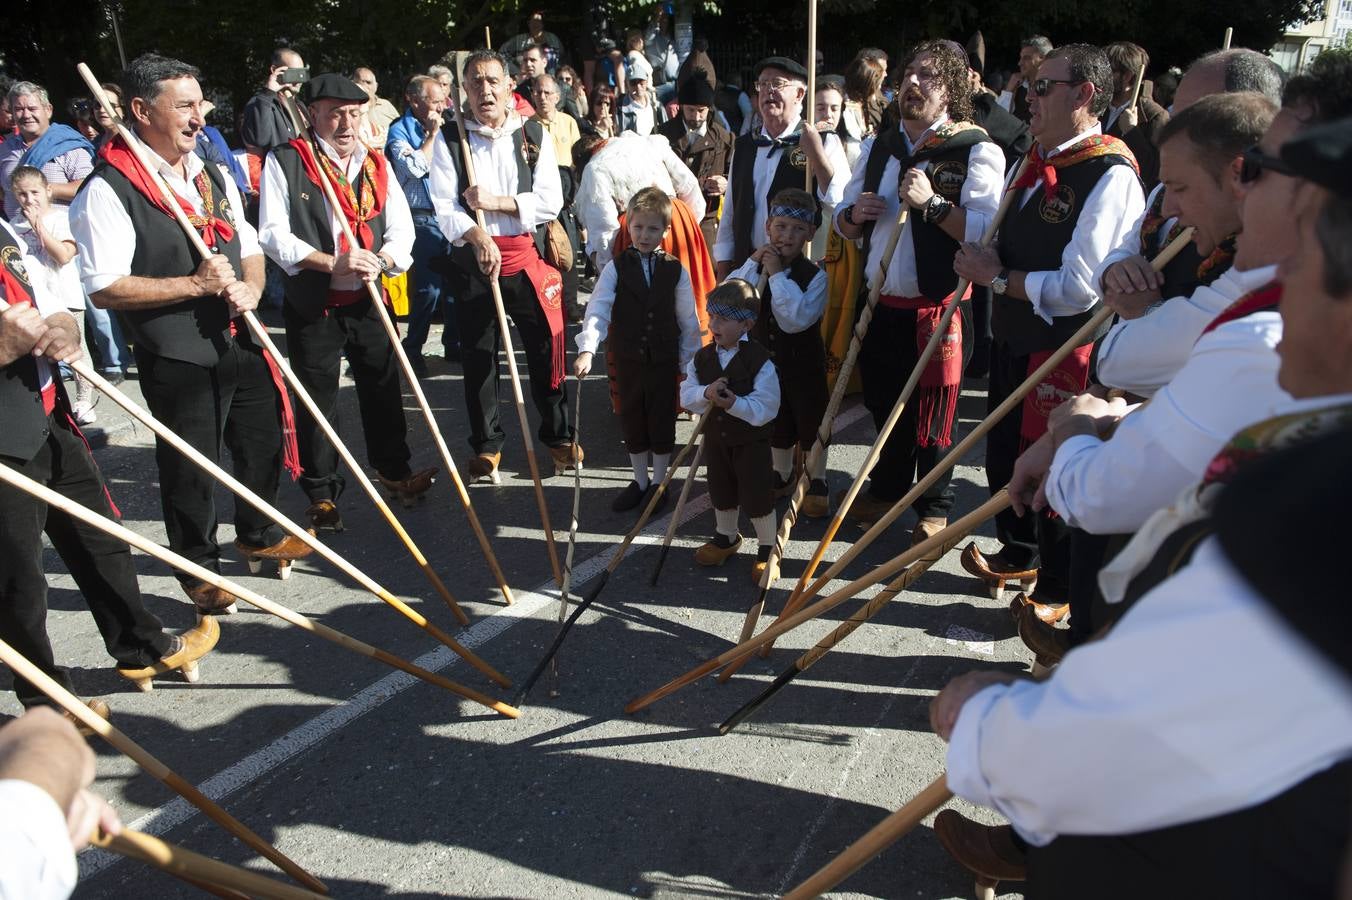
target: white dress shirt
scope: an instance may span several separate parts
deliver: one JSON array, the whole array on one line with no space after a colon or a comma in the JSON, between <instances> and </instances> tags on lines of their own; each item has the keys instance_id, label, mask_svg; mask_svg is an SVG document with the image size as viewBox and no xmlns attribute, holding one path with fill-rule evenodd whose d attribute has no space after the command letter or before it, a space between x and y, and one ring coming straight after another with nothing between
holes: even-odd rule
<instances>
[{"instance_id":1,"label":"white dress shirt","mask_svg":"<svg viewBox=\"0 0 1352 900\"><path fill-rule=\"evenodd\" d=\"M1231 267L1210 285L1198 287L1191 296L1170 299L1141 317L1117 322L1101 342L1097 363L1097 378L1104 385L1147 397L1152 396L1175 376L1187 360L1204 328L1231 304L1245 295L1271 282L1276 276L1276 266L1267 266L1243 271Z\"/></svg>"},{"instance_id":2,"label":"white dress shirt","mask_svg":"<svg viewBox=\"0 0 1352 900\"><path fill-rule=\"evenodd\" d=\"M978 241L995 214L1001 197L1006 161L1000 145L986 140L971 147L968 156L968 171L958 204L967 212L963 241ZM893 158L886 163L876 193L887 205L876 221L868 250L865 273L869 287L873 287L877 280L884 250L895 229L901 203L899 195L900 161ZM902 297L919 297L920 291L912 228L921 211L912 209L888 266L881 294ZM867 162L877 137L865 138L839 208L841 212L855 203L863 191ZM908 153L948 119L944 117L933 122L915 143L902 130L902 137ZM921 171L929 171L929 160L914 166Z\"/></svg>"},{"instance_id":3,"label":"white dress shirt","mask_svg":"<svg viewBox=\"0 0 1352 900\"><path fill-rule=\"evenodd\" d=\"M705 197L693 173L673 151L668 140L660 135L643 136L627 132L609 140L590 160L582 173L574 199L574 211L587 233L586 252L596 257L596 265L601 268L612 259L612 249L619 227L619 215L638 191L646 187L657 187L669 196L679 198L690 210L696 222L703 219L706 209Z\"/></svg>"},{"instance_id":4,"label":"white dress shirt","mask_svg":"<svg viewBox=\"0 0 1352 900\"><path fill-rule=\"evenodd\" d=\"M518 213L484 212L487 234L502 237L534 233L535 229L557 218L563 206L563 194L552 140L542 140L532 178L532 190L523 192L518 184L518 166L512 134L524 124L514 111L499 130L485 129L469 118L464 121L468 135L461 137L469 144L477 184L492 194L514 197ZM430 191L438 222L447 240L458 245L464 242L463 235L477 224L476 217L466 212L459 202L467 185L462 186L443 134L439 132L434 143L430 177Z\"/></svg>"},{"instance_id":5,"label":"white dress shirt","mask_svg":"<svg viewBox=\"0 0 1352 900\"><path fill-rule=\"evenodd\" d=\"M1031 844L1044 847L1058 835L1121 835L1206 819L1257 805L1280 794L1352 753L1352 695L1347 681L1273 613L1232 568L1213 537L1201 544L1189 565L1145 595L1121 618L1107 638L1072 649L1047 681L991 686L972 696L961 708L947 753L947 783L957 796L1000 811ZM1029 762L1055 759L1054 765Z\"/></svg>"},{"instance_id":6,"label":"white dress shirt","mask_svg":"<svg viewBox=\"0 0 1352 900\"><path fill-rule=\"evenodd\" d=\"M774 364L768 360L756 374L752 392L744 396L738 396L726 412L756 427L771 423L778 414L781 398L777 373ZM702 415L711 410L712 404L704 395L708 384L701 384L695 370L694 358L686 365L686 377L680 384L681 407L695 414ZM715 345L720 365L725 370L740 348L740 344L749 340L748 336L743 336L738 348L728 349Z\"/></svg>"},{"instance_id":7,"label":"white dress shirt","mask_svg":"<svg viewBox=\"0 0 1352 900\"><path fill-rule=\"evenodd\" d=\"M1149 401L1125 417L1109 440L1078 434L1059 446L1046 480L1048 504L1071 525L1096 534L1133 533L1156 511L1169 505L1186 486L1200 480L1213 456L1243 427L1277 414L1292 398L1276 384L1280 361L1275 349L1281 338L1282 325L1279 313L1267 310L1229 322L1203 336L1178 374Z\"/></svg>"},{"instance_id":8,"label":"white dress shirt","mask_svg":"<svg viewBox=\"0 0 1352 900\"><path fill-rule=\"evenodd\" d=\"M825 270L819 268L806 289L801 289L786 268L768 278L771 301L771 310L781 331L790 334L803 332L817 324L823 316L827 300L828 280ZM758 285L762 267L753 260L749 260L731 274L729 278L739 278L753 285Z\"/></svg>"},{"instance_id":9,"label":"white dress shirt","mask_svg":"<svg viewBox=\"0 0 1352 900\"><path fill-rule=\"evenodd\" d=\"M302 263L310 254L323 251L299 238L291 231L290 210L293 190L306 189L323 193L321 187L312 184L290 186L275 153L270 152L265 161L260 183L259 240L267 255L290 276L302 271ZM392 271L396 274L407 270L412 264L411 250L415 234L407 199L393 172L389 169L383 208L385 226L382 245L372 250L389 256L395 262ZM369 149L358 142L343 169L343 175L353 184L360 175ZM330 231L335 249L341 246L343 223L340 212L325 201L329 212ZM331 290L347 291L359 289L363 280L355 274L330 277ZM316 138L317 147L337 166L344 166L334 149L322 139Z\"/></svg>"},{"instance_id":10,"label":"white dress shirt","mask_svg":"<svg viewBox=\"0 0 1352 900\"><path fill-rule=\"evenodd\" d=\"M54 799L44 790L29 782L16 779L0 780L0 808L6 812L0 819L0 900L63 900L70 895L76 885L78 870L64 814Z\"/></svg>"},{"instance_id":11,"label":"white dress shirt","mask_svg":"<svg viewBox=\"0 0 1352 900\"><path fill-rule=\"evenodd\" d=\"M582 325L575 339L578 351L594 353L608 334L618 278L614 261L607 263L598 277L595 288L588 300ZM675 293L675 313L680 329L679 362L682 367L686 366L701 346L701 333L691 279L682 265ZM651 285L653 254L640 255L641 267L646 281Z\"/></svg>"},{"instance_id":12,"label":"white dress shirt","mask_svg":"<svg viewBox=\"0 0 1352 900\"><path fill-rule=\"evenodd\" d=\"M75 197L70 208L71 230L77 245L80 277L86 294L91 295L132 274L131 266L137 247L137 236L130 216L111 186L102 178L92 178ZM196 214L203 215L203 201L193 181L206 165L195 153L184 157L186 179L148 147L143 146L151 162L176 194L191 205ZM224 178L224 189L230 212L230 223L239 237L241 260L261 254L257 231L243 217L244 205L232 178Z\"/></svg>"},{"instance_id":13,"label":"white dress shirt","mask_svg":"<svg viewBox=\"0 0 1352 900\"><path fill-rule=\"evenodd\" d=\"M1107 269L1116 263L1125 259L1141 255L1140 240L1140 232L1149 210L1155 206L1157 198L1161 196L1166 186L1161 182L1152 189L1131 231L1118 246L1108 253L1099 264L1092 277L1092 285L1101 295L1107 292L1102 289L1102 278ZM1154 246L1151 250L1152 256L1167 246L1169 233L1177 222L1177 217L1168 217L1161 225L1154 237Z\"/></svg>"},{"instance_id":14,"label":"white dress shirt","mask_svg":"<svg viewBox=\"0 0 1352 900\"><path fill-rule=\"evenodd\" d=\"M1130 237L1134 239L1139 235L1139 220L1145 207L1140 181L1130 166L1114 165L1107 170L1084 200L1070 241L1063 250L1060 269L1028 272L1024 288L1037 315L1050 324L1054 317L1074 315L1089 309L1099 301L1098 284L1093 279L1104 257ZM1090 129L1051 149L1047 158L1053 158L1087 137L1102 133L1096 122ZM1034 186L1025 189L1018 203L1021 209L1035 193L1044 190L1040 178ZM1012 185L1018 166L1012 167L1007 183ZM1023 302L1009 299L999 299L995 302Z\"/></svg>"},{"instance_id":15,"label":"white dress shirt","mask_svg":"<svg viewBox=\"0 0 1352 900\"><path fill-rule=\"evenodd\" d=\"M736 196L742 189L754 190L754 212L749 233L754 246L764 238L767 213L767 195L783 154L790 152L790 148L756 147L752 184L740 185L730 179L727 189L726 202L713 249L714 261L734 261ZM826 134L822 136L824 151L833 171L830 181L814 179L817 197L823 205L833 207L839 205L851 176L843 145L835 134ZM801 121L794 121L783 131L782 136L793 134L802 125ZM734 157L730 162L730 172L737 172L734 149ZM762 125L760 133L763 137L771 137Z\"/></svg>"}]
</instances>

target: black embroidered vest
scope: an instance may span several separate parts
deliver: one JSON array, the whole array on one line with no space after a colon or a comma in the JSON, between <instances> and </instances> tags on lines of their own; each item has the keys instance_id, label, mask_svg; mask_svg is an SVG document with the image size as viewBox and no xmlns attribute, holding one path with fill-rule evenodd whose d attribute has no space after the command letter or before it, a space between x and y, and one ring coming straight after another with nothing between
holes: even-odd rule
<instances>
[{"instance_id":1,"label":"black embroidered vest","mask_svg":"<svg viewBox=\"0 0 1352 900\"><path fill-rule=\"evenodd\" d=\"M825 376L826 366L825 348L818 321L803 331L796 333L788 333L781 330L773 314L771 301L772 289L767 281L766 293L761 297L761 307L757 322L750 336L768 350L783 383L798 377L819 379ZM801 255L790 264L788 275L804 292L820 271L817 265Z\"/></svg>"},{"instance_id":2,"label":"black embroidered vest","mask_svg":"<svg viewBox=\"0 0 1352 900\"><path fill-rule=\"evenodd\" d=\"M695 372L700 384L707 385L721 377L726 377L730 392L739 396L745 396L753 392L757 373L770 359L769 351L753 340L742 342L725 370L720 364L715 343L705 345L694 357ZM711 417L703 432L707 438L727 446L740 446L760 440L768 440L773 430L771 423L756 427L712 404L707 414Z\"/></svg>"},{"instance_id":3,"label":"black embroidered vest","mask_svg":"<svg viewBox=\"0 0 1352 900\"><path fill-rule=\"evenodd\" d=\"M676 291L683 269L679 260L658 250L653 255L651 286L646 280L639 252L631 246L613 260L616 270L616 288L607 340L607 349L618 357L653 362L671 362L679 359L681 333L676 311Z\"/></svg>"}]
</instances>

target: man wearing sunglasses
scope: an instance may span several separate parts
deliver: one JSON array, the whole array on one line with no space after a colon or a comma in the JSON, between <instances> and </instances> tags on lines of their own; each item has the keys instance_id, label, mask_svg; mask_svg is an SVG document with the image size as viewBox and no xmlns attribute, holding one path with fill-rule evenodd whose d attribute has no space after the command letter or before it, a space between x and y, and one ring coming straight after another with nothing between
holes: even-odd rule
<instances>
[{"instance_id":1,"label":"man wearing sunglasses","mask_svg":"<svg viewBox=\"0 0 1352 900\"><path fill-rule=\"evenodd\" d=\"M1058 47L1040 66L1032 87L1030 128L1036 143L1009 188L1019 193L993 248L965 242L954 258L955 271L977 286L990 286L993 293L989 409L994 410L1050 355L1090 319L1100 299L1090 280L1103 258L1126 238L1144 208L1144 196L1134 159L1122 141L1101 135L1099 120L1112 94L1112 71L1103 50L1082 43ZM1020 517L1008 510L995 518L1002 550L987 558L971 543L961 556L966 569L996 589L1006 581L1037 582L1037 599L1020 595L1015 601L1015 614L1027 602L1039 603L1039 614L1054 622L1066 614L1068 543L1065 524L1048 516ZM994 427L987 438L986 467L991 493L1006 486L1019 453L1044 435L1050 411L1085 388L1094 336L1075 350L1028 394L1023 404Z\"/></svg>"},{"instance_id":2,"label":"man wearing sunglasses","mask_svg":"<svg viewBox=\"0 0 1352 900\"><path fill-rule=\"evenodd\" d=\"M798 62L782 57L769 57L756 66L756 99L763 123L759 134L743 134L735 140L725 209L713 249L717 279L721 281L747 260L764 233L769 198L784 188L803 188L807 169L811 168L819 201L830 208L839 205L850 173L842 142L834 134L821 135L816 129L802 127L803 100L806 94L807 70Z\"/></svg>"}]
</instances>

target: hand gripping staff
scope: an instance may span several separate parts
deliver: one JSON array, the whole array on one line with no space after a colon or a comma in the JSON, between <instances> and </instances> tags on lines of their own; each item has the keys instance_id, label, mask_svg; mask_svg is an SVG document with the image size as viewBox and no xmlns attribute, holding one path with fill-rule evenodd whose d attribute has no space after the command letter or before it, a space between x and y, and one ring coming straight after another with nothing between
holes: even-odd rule
<instances>
[{"instance_id":1,"label":"hand gripping staff","mask_svg":"<svg viewBox=\"0 0 1352 900\"><path fill-rule=\"evenodd\" d=\"M546 542L547 550L556 584L562 585L562 574L553 532L549 517L531 431L529 425L521 382L516 363L515 354L500 286L497 277L488 280L495 307L503 352L506 358L517 415ZM474 187L477 183L475 165L469 142L469 136L464 126L459 101L459 83L452 86L452 95L448 102L461 137L460 144L467 187ZM475 216L478 227L487 233L486 219L482 209L475 209ZM575 455L572 463L578 464Z\"/></svg>"},{"instance_id":2,"label":"hand gripping staff","mask_svg":"<svg viewBox=\"0 0 1352 900\"><path fill-rule=\"evenodd\" d=\"M362 655L378 660L482 705L510 718L516 718L520 713L514 708L483 694L310 619L231 580L211 571L103 516L6 466L0 466L0 483L8 484L141 551L174 568L192 575L298 627Z\"/></svg>"},{"instance_id":3,"label":"hand gripping staff","mask_svg":"<svg viewBox=\"0 0 1352 900\"><path fill-rule=\"evenodd\" d=\"M455 490L494 578L507 604L512 605L513 597L484 530L473 508L470 497L423 390L386 308L382 291L373 280L363 280L372 304L391 343L396 357L421 411L444 464L454 484ZM309 146L312 154L318 159L321 152L310 137L308 122L292 96L282 94L284 104L298 133ZM339 223L350 247L359 246L341 209L331 183L321 171L322 187L331 212Z\"/></svg>"},{"instance_id":4,"label":"hand gripping staff","mask_svg":"<svg viewBox=\"0 0 1352 900\"><path fill-rule=\"evenodd\" d=\"M282 373L287 382L392 528L400 538L428 580L447 603L461 625L468 624L468 618L380 495L346 446L295 375L285 358L278 350L267 331L252 311L245 311L242 316L251 333ZM145 157L145 147L114 111L100 84L86 64L80 63L77 67L96 101L110 118L119 134L161 191L165 202L194 248L204 260L213 254L180 207L171 190L158 175L158 169Z\"/></svg>"}]
</instances>

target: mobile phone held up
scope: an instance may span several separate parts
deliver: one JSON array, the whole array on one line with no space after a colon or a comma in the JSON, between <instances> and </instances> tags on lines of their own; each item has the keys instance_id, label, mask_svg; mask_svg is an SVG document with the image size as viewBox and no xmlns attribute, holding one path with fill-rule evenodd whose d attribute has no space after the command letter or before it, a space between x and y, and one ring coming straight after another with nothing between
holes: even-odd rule
<instances>
[{"instance_id":1,"label":"mobile phone held up","mask_svg":"<svg viewBox=\"0 0 1352 900\"><path fill-rule=\"evenodd\" d=\"M308 81L310 77L310 73L308 68L298 67L289 67L280 72L277 79L279 84L302 84Z\"/></svg>"}]
</instances>

